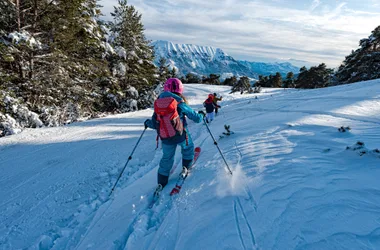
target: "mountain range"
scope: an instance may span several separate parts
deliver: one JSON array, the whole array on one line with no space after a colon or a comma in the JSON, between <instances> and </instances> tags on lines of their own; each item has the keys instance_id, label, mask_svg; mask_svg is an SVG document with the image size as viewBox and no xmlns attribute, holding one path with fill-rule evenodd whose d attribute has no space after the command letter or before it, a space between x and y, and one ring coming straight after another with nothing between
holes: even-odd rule
<instances>
[{"instance_id":1,"label":"mountain range","mask_svg":"<svg viewBox=\"0 0 380 250\"><path fill-rule=\"evenodd\" d=\"M221 49L209 46L203 46L188 44L178 44L167 41L159 40L151 43L155 50L155 64L158 65L161 58L166 58L170 68L177 68L179 75L185 75L189 73L194 73L199 75L220 74L222 79L232 75L239 76L246 76L257 79L259 75L267 75L279 72L284 76L289 72L298 73L300 69L288 62L278 63L274 63L254 62L238 60L227 54Z\"/></svg>"}]
</instances>

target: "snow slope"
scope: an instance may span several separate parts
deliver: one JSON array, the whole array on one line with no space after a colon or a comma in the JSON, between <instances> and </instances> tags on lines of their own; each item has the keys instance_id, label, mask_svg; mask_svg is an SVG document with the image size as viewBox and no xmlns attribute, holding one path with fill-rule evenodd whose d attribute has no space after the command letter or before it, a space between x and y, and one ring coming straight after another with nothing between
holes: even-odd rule
<instances>
[{"instance_id":1,"label":"snow slope","mask_svg":"<svg viewBox=\"0 0 380 250\"><path fill-rule=\"evenodd\" d=\"M0 249L380 249L380 154L373 150L380 147L380 79L355 84L315 90L297 90L265 89L263 93L255 95L228 95L229 88L221 86L185 85L185 92L194 108L198 109L209 92L220 92L224 98L220 115L209 126L234 173L229 175L219 154L204 125L191 123L189 127L196 145L202 146L202 154L179 195L173 199L168 195L180 170L177 166L159 203L151 209L147 209L148 200L155 187L157 166L162 155L161 150L155 150L155 132L150 130L144 135L113 196L107 200L107 195L126 161L143 129L143 121L151 115L152 109L73 124L65 127L29 130L17 135L0 139ZM235 133L229 137L220 138L224 124L229 124ZM337 130L342 126L352 129L343 133ZM364 146L355 145L357 141L365 142ZM177 153L175 163L181 159Z\"/></svg>"}]
</instances>

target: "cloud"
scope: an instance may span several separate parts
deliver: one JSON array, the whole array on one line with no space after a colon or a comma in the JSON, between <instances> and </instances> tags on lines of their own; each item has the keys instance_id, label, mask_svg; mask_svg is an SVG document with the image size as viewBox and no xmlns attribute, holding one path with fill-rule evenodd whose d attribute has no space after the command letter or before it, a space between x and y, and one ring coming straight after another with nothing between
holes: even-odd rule
<instances>
[{"instance_id":1,"label":"cloud","mask_svg":"<svg viewBox=\"0 0 380 250\"><path fill-rule=\"evenodd\" d=\"M317 64L324 62L331 67L336 67L352 49L356 49L361 38L367 37L376 26L380 24L380 10L363 9L351 8L352 2L333 1L337 3L328 5L319 0L315 0L308 6L304 5L304 0L218 0L183 0L179 1L175 0L130 0L129 4L133 4L142 15L147 37L152 40L168 40L179 43L188 43L218 47L222 48L226 53L241 59L267 59L267 61L277 61L281 58L292 58ZM109 11L113 9L111 5L116 4L116 0L104 0L100 3L105 5L104 10Z\"/></svg>"},{"instance_id":2,"label":"cloud","mask_svg":"<svg viewBox=\"0 0 380 250\"><path fill-rule=\"evenodd\" d=\"M311 12L317 8L321 3L321 1L319 0L313 0L312 4L310 8L310 10Z\"/></svg>"}]
</instances>

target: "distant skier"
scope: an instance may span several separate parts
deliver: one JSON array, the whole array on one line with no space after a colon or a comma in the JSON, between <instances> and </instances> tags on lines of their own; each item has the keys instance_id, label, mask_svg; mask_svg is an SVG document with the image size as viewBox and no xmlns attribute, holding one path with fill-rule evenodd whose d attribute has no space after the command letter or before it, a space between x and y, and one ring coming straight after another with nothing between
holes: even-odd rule
<instances>
[{"instance_id":1,"label":"distant skier","mask_svg":"<svg viewBox=\"0 0 380 250\"><path fill-rule=\"evenodd\" d=\"M186 116L190 119L199 124L203 119L206 114L202 111L196 112L187 105L186 99L183 95L183 84L178 78L169 78L164 85L164 92L160 94L154 105L154 112L151 119L147 119L144 123L145 126L157 130L157 144L158 142L158 138L161 138L162 144L163 155L159 165L158 174L158 185L155 193L161 191L165 187L168 182L170 171L173 165L177 145L181 146L183 171L187 171L189 167L190 167L194 157L194 145L187 128Z\"/></svg>"},{"instance_id":2,"label":"distant skier","mask_svg":"<svg viewBox=\"0 0 380 250\"><path fill-rule=\"evenodd\" d=\"M222 101L222 95L219 99L219 97L217 97L217 93L212 94L214 95L214 97L213 101L215 105L215 115L216 117L218 113L218 109L222 107L217 104L218 101Z\"/></svg>"},{"instance_id":3,"label":"distant skier","mask_svg":"<svg viewBox=\"0 0 380 250\"><path fill-rule=\"evenodd\" d=\"M217 106L215 105L214 100L214 96L213 94L209 94L207 99L205 100L203 104L206 109L206 122L209 123L212 121L213 121L215 115L214 111Z\"/></svg>"}]
</instances>

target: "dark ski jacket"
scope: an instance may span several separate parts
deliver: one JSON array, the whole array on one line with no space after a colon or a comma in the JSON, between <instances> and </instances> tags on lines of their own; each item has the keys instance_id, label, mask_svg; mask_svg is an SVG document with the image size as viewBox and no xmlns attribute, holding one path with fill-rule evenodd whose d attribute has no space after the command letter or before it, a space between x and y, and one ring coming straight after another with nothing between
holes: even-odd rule
<instances>
[{"instance_id":1,"label":"dark ski jacket","mask_svg":"<svg viewBox=\"0 0 380 250\"><path fill-rule=\"evenodd\" d=\"M214 103L213 98L208 98L203 104L206 109L207 114L208 113L210 113L214 112L214 110L216 106Z\"/></svg>"}]
</instances>

